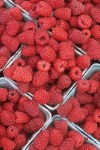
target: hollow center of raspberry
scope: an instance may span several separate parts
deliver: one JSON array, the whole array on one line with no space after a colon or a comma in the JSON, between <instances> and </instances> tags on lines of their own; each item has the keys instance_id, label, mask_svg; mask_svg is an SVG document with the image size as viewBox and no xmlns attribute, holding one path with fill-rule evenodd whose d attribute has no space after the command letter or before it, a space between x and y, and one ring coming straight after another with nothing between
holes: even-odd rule
<instances>
[{"instance_id":1,"label":"hollow center of raspberry","mask_svg":"<svg viewBox=\"0 0 100 150\"><path fill-rule=\"evenodd\" d=\"M46 64L43 64L43 68L47 67L46 66Z\"/></svg>"},{"instance_id":2,"label":"hollow center of raspberry","mask_svg":"<svg viewBox=\"0 0 100 150\"><path fill-rule=\"evenodd\" d=\"M19 61L18 66L22 66L22 63L20 62Z\"/></svg>"},{"instance_id":3,"label":"hollow center of raspberry","mask_svg":"<svg viewBox=\"0 0 100 150\"><path fill-rule=\"evenodd\" d=\"M14 93L9 94L12 96L14 96Z\"/></svg>"},{"instance_id":4,"label":"hollow center of raspberry","mask_svg":"<svg viewBox=\"0 0 100 150\"><path fill-rule=\"evenodd\" d=\"M45 37L43 35L40 40L42 42L46 41L45 40Z\"/></svg>"}]
</instances>

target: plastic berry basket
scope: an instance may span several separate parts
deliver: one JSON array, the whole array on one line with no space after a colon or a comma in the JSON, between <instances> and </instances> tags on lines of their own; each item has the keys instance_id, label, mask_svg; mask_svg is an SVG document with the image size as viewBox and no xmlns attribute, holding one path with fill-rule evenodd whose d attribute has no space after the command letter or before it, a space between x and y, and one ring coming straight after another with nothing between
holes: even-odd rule
<instances>
[{"instance_id":1,"label":"plastic berry basket","mask_svg":"<svg viewBox=\"0 0 100 150\"><path fill-rule=\"evenodd\" d=\"M67 124L69 127L69 129L74 130L78 132L85 138L85 142L93 145L99 150L100 146L100 145L99 145L92 140L91 138L87 137L87 135L86 135L74 126L71 122L66 119L59 116L60 115L55 115L48 123L43 129L44 130L48 128L49 126L53 124L55 120L65 120ZM31 141L32 142L34 142L35 137L36 137L39 133L36 135L35 135ZM30 146L25 150L28 150L31 145L30 143Z\"/></svg>"},{"instance_id":2,"label":"plastic berry basket","mask_svg":"<svg viewBox=\"0 0 100 150\"><path fill-rule=\"evenodd\" d=\"M39 106L40 110L42 111L46 118L46 120L44 124L45 125L30 137L33 138L35 136L43 129L46 124L48 124L48 123L51 119L52 117L50 112L44 107L40 105ZM0 78L0 87L5 88L3 87L10 89L17 89L15 90L19 91L17 87L16 88L16 84L15 86L11 81L4 77L2 78ZM25 150L28 145L29 147L30 142L30 138L27 142L27 144L21 149L24 150ZM23 95L29 98L30 97L26 94Z\"/></svg>"},{"instance_id":3,"label":"plastic berry basket","mask_svg":"<svg viewBox=\"0 0 100 150\"><path fill-rule=\"evenodd\" d=\"M94 72L99 71L100 71L100 64L98 63L96 63L92 65L85 73L82 78L84 79L88 79ZM100 142L91 135L85 132L78 124L74 123L73 124L72 122L73 126L75 126L75 128L76 128L86 135L88 137L94 141L94 142L98 144L100 150ZM74 96L76 91L76 87L75 87L71 90L70 91L70 92L66 98L64 102L64 103L67 102L70 97Z\"/></svg>"}]
</instances>

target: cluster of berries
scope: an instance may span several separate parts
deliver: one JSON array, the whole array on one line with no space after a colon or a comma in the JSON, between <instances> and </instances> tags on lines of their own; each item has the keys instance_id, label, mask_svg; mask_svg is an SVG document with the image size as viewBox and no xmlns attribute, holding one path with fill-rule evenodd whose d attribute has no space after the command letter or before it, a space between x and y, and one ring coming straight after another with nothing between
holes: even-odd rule
<instances>
[{"instance_id":1,"label":"cluster of berries","mask_svg":"<svg viewBox=\"0 0 100 150\"><path fill-rule=\"evenodd\" d=\"M69 128L65 120L56 120L55 122L54 120L54 125L50 126L49 128L44 130L45 131L40 132L34 140L34 141L30 147L29 150L96 150L98 149L94 146L90 144L86 144L85 142L85 138L78 132L74 130L69 129Z\"/></svg>"},{"instance_id":2,"label":"cluster of berries","mask_svg":"<svg viewBox=\"0 0 100 150\"><path fill-rule=\"evenodd\" d=\"M16 90L12 89L11 90L4 88L0 88L0 150L1 148L4 150L21 150L22 147L26 144L28 139L31 135L37 131L42 127L43 127L45 120L46 119L44 115L39 108L38 104L35 101L31 100L31 101L27 98L23 96L20 95Z\"/></svg>"},{"instance_id":3,"label":"cluster of berries","mask_svg":"<svg viewBox=\"0 0 100 150\"><path fill-rule=\"evenodd\" d=\"M100 59L100 0L73 0L69 1L59 0L24 0L14 0L15 3L19 4L19 5L30 13L31 17L36 18L38 21L39 27L51 31L52 36L55 40L60 41L66 41L67 39L68 38L76 44L81 47L86 51L90 58L95 60Z\"/></svg>"},{"instance_id":4,"label":"cluster of berries","mask_svg":"<svg viewBox=\"0 0 100 150\"><path fill-rule=\"evenodd\" d=\"M90 79L86 80L82 79L77 82L76 89L75 97L71 97L65 104L59 106L57 110L58 114L62 116L62 117L66 117L72 122L78 123L88 134L92 134L94 137L100 141L100 71L97 71L91 75Z\"/></svg>"}]
</instances>

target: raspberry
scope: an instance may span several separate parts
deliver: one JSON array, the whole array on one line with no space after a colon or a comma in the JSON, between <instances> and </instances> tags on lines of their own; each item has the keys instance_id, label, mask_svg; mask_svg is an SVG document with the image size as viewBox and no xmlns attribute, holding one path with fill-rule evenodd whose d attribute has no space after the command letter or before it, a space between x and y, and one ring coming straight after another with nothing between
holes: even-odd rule
<instances>
[{"instance_id":1,"label":"raspberry","mask_svg":"<svg viewBox=\"0 0 100 150\"><path fill-rule=\"evenodd\" d=\"M23 31L32 30L36 30L36 24L32 21L28 21L27 23L26 21L23 27Z\"/></svg>"},{"instance_id":2,"label":"raspberry","mask_svg":"<svg viewBox=\"0 0 100 150\"><path fill-rule=\"evenodd\" d=\"M47 31L41 28L37 30L35 34L35 40L36 44L40 45L40 46L48 44L49 40L49 36Z\"/></svg>"},{"instance_id":3,"label":"raspberry","mask_svg":"<svg viewBox=\"0 0 100 150\"><path fill-rule=\"evenodd\" d=\"M15 69L15 67L13 66L9 66L11 67L6 68L3 72L4 75L8 78L12 80L13 80L13 73Z\"/></svg>"},{"instance_id":4,"label":"raspberry","mask_svg":"<svg viewBox=\"0 0 100 150\"><path fill-rule=\"evenodd\" d=\"M19 131L16 126L9 126L7 129L7 134L8 138L12 138L10 139L17 137L19 133Z\"/></svg>"},{"instance_id":5,"label":"raspberry","mask_svg":"<svg viewBox=\"0 0 100 150\"><path fill-rule=\"evenodd\" d=\"M94 7L92 3L86 3L84 4L85 8L85 12L86 14L90 14L91 7L92 9Z\"/></svg>"},{"instance_id":6,"label":"raspberry","mask_svg":"<svg viewBox=\"0 0 100 150\"><path fill-rule=\"evenodd\" d=\"M96 7L92 7L94 8L91 8L90 13L92 18L98 23L100 23L100 9Z\"/></svg>"},{"instance_id":7,"label":"raspberry","mask_svg":"<svg viewBox=\"0 0 100 150\"><path fill-rule=\"evenodd\" d=\"M13 74L13 79L20 82L26 82L27 83L31 81L32 79L32 73L25 67L16 67L16 68Z\"/></svg>"},{"instance_id":8,"label":"raspberry","mask_svg":"<svg viewBox=\"0 0 100 150\"><path fill-rule=\"evenodd\" d=\"M0 57L3 56L7 58L8 59L9 59L11 55L10 52L7 47L3 46L0 48Z\"/></svg>"},{"instance_id":9,"label":"raspberry","mask_svg":"<svg viewBox=\"0 0 100 150\"><path fill-rule=\"evenodd\" d=\"M49 30L53 28L54 26L55 28L56 23L56 19L53 17L41 17L43 18L39 18L38 21L40 27L46 30Z\"/></svg>"},{"instance_id":10,"label":"raspberry","mask_svg":"<svg viewBox=\"0 0 100 150\"><path fill-rule=\"evenodd\" d=\"M66 60L72 59L74 56L74 49L69 43L65 42L61 42L59 45L59 55L61 59Z\"/></svg>"},{"instance_id":11,"label":"raspberry","mask_svg":"<svg viewBox=\"0 0 100 150\"><path fill-rule=\"evenodd\" d=\"M24 67L26 64L25 60L20 58L18 58L18 59L14 61L13 65L16 69L17 66L22 67Z\"/></svg>"},{"instance_id":12,"label":"raspberry","mask_svg":"<svg viewBox=\"0 0 100 150\"><path fill-rule=\"evenodd\" d=\"M20 8L16 7L12 7L14 8L10 8L10 12L12 16L13 16L15 20L20 21L22 20L22 14Z\"/></svg>"},{"instance_id":13,"label":"raspberry","mask_svg":"<svg viewBox=\"0 0 100 150\"><path fill-rule=\"evenodd\" d=\"M81 150L87 150L85 149L90 150L96 150L98 149L94 146L90 144L83 144L80 149Z\"/></svg>"},{"instance_id":14,"label":"raspberry","mask_svg":"<svg viewBox=\"0 0 100 150\"><path fill-rule=\"evenodd\" d=\"M4 5L4 1L2 0L0 2L0 7L1 9Z\"/></svg>"},{"instance_id":15,"label":"raspberry","mask_svg":"<svg viewBox=\"0 0 100 150\"><path fill-rule=\"evenodd\" d=\"M77 21L78 17L76 16L71 16L71 17L69 21L71 27L73 28L77 28Z\"/></svg>"},{"instance_id":16,"label":"raspberry","mask_svg":"<svg viewBox=\"0 0 100 150\"><path fill-rule=\"evenodd\" d=\"M78 107L74 107L71 111L68 116L68 119L72 122L76 122L74 123L78 122L83 121L85 116L85 115L82 109Z\"/></svg>"},{"instance_id":17,"label":"raspberry","mask_svg":"<svg viewBox=\"0 0 100 150\"><path fill-rule=\"evenodd\" d=\"M14 103L10 102L5 102L2 106L3 110L14 112L14 108L12 107L14 107Z\"/></svg>"},{"instance_id":18,"label":"raspberry","mask_svg":"<svg viewBox=\"0 0 100 150\"><path fill-rule=\"evenodd\" d=\"M15 125L17 128L20 133L23 129L23 124L15 124Z\"/></svg>"},{"instance_id":19,"label":"raspberry","mask_svg":"<svg viewBox=\"0 0 100 150\"><path fill-rule=\"evenodd\" d=\"M36 54L36 50L34 46L31 46L28 45L24 46L21 50L22 56L24 57L28 57L32 56Z\"/></svg>"},{"instance_id":20,"label":"raspberry","mask_svg":"<svg viewBox=\"0 0 100 150\"><path fill-rule=\"evenodd\" d=\"M34 142L35 147L38 149L45 149L47 146L49 142L49 131L47 130L45 130L41 132L40 133L35 139Z\"/></svg>"},{"instance_id":21,"label":"raspberry","mask_svg":"<svg viewBox=\"0 0 100 150\"><path fill-rule=\"evenodd\" d=\"M44 89L41 89L37 90L34 94L34 99L40 104L47 104L49 101L50 97L49 93L45 90Z\"/></svg>"},{"instance_id":22,"label":"raspberry","mask_svg":"<svg viewBox=\"0 0 100 150\"><path fill-rule=\"evenodd\" d=\"M56 40L61 42L62 41L66 41L68 37L68 33L66 31L59 27L55 27L52 32L52 38L54 38Z\"/></svg>"},{"instance_id":23,"label":"raspberry","mask_svg":"<svg viewBox=\"0 0 100 150\"><path fill-rule=\"evenodd\" d=\"M79 67L75 66L76 67L72 67L69 74L70 78L75 81L81 79L82 75L82 71L81 70Z\"/></svg>"},{"instance_id":24,"label":"raspberry","mask_svg":"<svg viewBox=\"0 0 100 150\"><path fill-rule=\"evenodd\" d=\"M60 19L68 21L70 19L71 15L71 9L66 7L67 8L59 8L55 10L54 15L56 17Z\"/></svg>"},{"instance_id":25,"label":"raspberry","mask_svg":"<svg viewBox=\"0 0 100 150\"><path fill-rule=\"evenodd\" d=\"M77 66L81 68L81 69L85 69L89 68L90 64L90 60L89 56L85 55L81 55L77 57L76 62Z\"/></svg>"},{"instance_id":26,"label":"raspberry","mask_svg":"<svg viewBox=\"0 0 100 150\"><path fill-rule=\"evenodd\" d=\"M44 61L46 60L41 60L37 63L37 67L39 71L49 71L50 67L51 66L49 62Z\"/></svg>"},{"instance_id":27,"label":"raspberry","mask_svg":"<svg viewBox=\"0 0 100 150\"><path fill-rule=\"evenodd\" d=\"M78 80L77 83L77 88L76 86L77 90L77 93L84 94L86 92L88 92L90 86L90 82L88 80L80 79L82 80Z\"/></svg>"},{"instance_id":28,"label":"raspberry","mask_svg":"<svg viewBox=\"0 0 100 150\"><path fill-rule=\"evenodd\" d=\"M20 44L24 44L33 45L34 44L35 36L35 31L33 30L28 30L24 31L18 35L18 39L20 43Z\"/></svg>"},{"instance_id":29,"label":"raspberry","mask_svg":"<svg viewBox=\"0 0 100 150\"><path fill-rule=\"evenodd\" d=\"M92 94L96 92L99 86L99 81L93 80L89 80L90 84L90 87L88 91L89 94Z\"/></svg>"},{"instance_id":30,"label":"raspberry","mask_svg":"<svg viewBox=\"0 0 100 150\"><path fill-rule=\"evenodd\" d=\"M16 146L15 142L13 140L6 138L8 137L2 137L4 138L0 139L0 142L3 149L8 150L15 150Z\"/></svg>"},{"instance_id":31,"label":"raspberry","mask_svg":"<svg viewBox=\"0 0 100 150\"><path fill-rule=\"evenodd\" d=\"M58 147L50 145L49 144L46 148L46 150L58 150Z\"/></svg>"},{"instance_id":32,"label":"raspberry","mask_svg":"<svg viewBox=\"0 0 100 150\"><path fill-rule=\"evenodd\" d=\"M93 0L94 3L98 3L99 5L99 0Z\"/></svg>"},{"instance_id":33,"label":"raspberry","mask_svg":"<svg viewBox=\"0 0 100 150\"><path fill-rule=\"evenodd\" d=\"M11 112L4 110L0 113L0 115L1 123L6 126L9 126L14 124L15 122L15 115Z\"/></svg>"},{"instance_id":34,"label":"raspberry","mask_svg":"<svg viewBox=\"0 0 100 150\"><path fill-rule=\"evenodd\" d=\"M27 141L26 136L22 133L20 133L14 140L14 141L16 144L16 149L20 149L25 145Z\"/></svg>"},{"instance_id":35,"label":"raspberry","mask_svg":"<svg viewBox=\"0 0 100 150\"><path fill-rule=\"evenodd\" d=\"M58 47L59 45L57 41L55 39L51 38L49 40L49 45L56 51L58 51Z\"/></svg>"},{"instance_id":36,"label":"raspberry","mask_svg":"<svg viewBox=\"0 0 100 150\"><path fill-rule=\"evenodd\" d=\"M93 113L93 118L95 122L99 123L100 121L100 110L99 109L95 109L95 111Z\"/></svg>"},{"instance_id":37,"label":"raspberry","mask_svg":"<svg viewBox=\"0 0 100 150\"><path fill-rule=\"evenodd\" d=\"M13 36L14 36L18 33L20 28L20 23L19 25L18 21L14 20L12 20L8 22L6 27L6 31L8 35Z\"/></svg>"},{"instance_id":38,"label":"raspberry","mask_svg":"<svg viewBox=\"0 0 100 150\"><path fill-rule=\"evenodd\" d=\"M72 108L76 107L80 107L80 105L78 99L77 99L74 97L70 97L68 101L72 104Z\"/></svg>"},{"instance_id":39,"label":"raspberry","mask_svg":"<svg viewBox=\"0 0 100 150\"><path fill-rule=\"evenodd\" d=\"M89 121L86 121L84 125L84 130L89 134L93 134L97 129L97 123Z\"/></svg>"},{"instance_id":40,"label":"raspberry","mask_svg":"<svg viewBox=\"0 0 100 150\"><path fill-rule=\"evenodd\" d=\"M69 138L73 138L75 143L74 142L74 147L78 149L79 148L83 145L85 138L84 140L83 134L82 136L79 132L75 131L72 131L72 130L68 132L68 136Z\"/></svg>"},{"instance_id":41,"label":"raspberry","mask_svg":"<svg viewBox=\"0 0 100 150\"><path fill-rule=\"evenodd\" d=\"M100 127L98 127L96 131L93 135L94 137L100 141Z\"/></svg>"},{"instance_id":42,"label":"raspberry","mask_svg":"<svg viewBox=\"0 0 100 150\"><path fill-rule=\"evenodd\" d=\"M80 15L78 18L77 23L79 27L83 29L87 29L91 27L92 23L92 18L88 15L87 15L83 14L85 15Z\"/></svg>"},{"instance_id":43,"label":"raspberry","mask_svg":"<svg viewBox=\"0 0 100 150\"><path fill-rule=\"evenodd\" d=\"M1 138L6 136L6 128L2 125L0 123L0 140Z\"/></svg>"},{"instance_id":44,"label":"raspberry","mask_svg":"<svg viewBox=\"0 0 100 150\"><path fill-rule=\"evenodd\" d=\"M6 25L8 22L9 21L13 19L12 15L11 15L9 10L7 10L3 11L0 15L0 22L2 25Z\"/></svg>"},{"instance_id":45,"label":"raspberry","mask_svg":"<svg viewBox=\"0 0 100 150\"><path fill-rule=\"evenodd\" d=\"M32 9L32 5L34 5L29 1L24 1L21 3L21 7L27 11L30 11L28 10Z\"/></svg>"},{"instance_id":46,"label":"raspberry","mask_svg":"<svg viewBox=\"0 0 100 150\"><path fill-rule=\"evenodd\" d=\"M3 102L7 100L8 92L6 88L0 88L0 102Z\"/></svg>"},{"instance_id":47,"label":"raspberry","mask_svg":"<svg viewBox=\"0 0 100 150\"><path fill-rule=\"evenodd\" d=\"M57 58L54 62L53 66L54 64L54 69L59 73L60 73L64 72L66 65L66 61L63 60L59 58Z\"/></svg>"},{"instance_id":48,"label":"raspberry","mask_svg":"<svg viewBox=\"0 0 100 150\"><path fill-rule=\"evenodd\" d=\"M93 101L93 97L87 93L83 94L77 94L76 97L78 99L79 103L83 105L88 103L92 103Z\"/></svg>"},{"instance_id":49,"label":"raspberry","mask_svg":"<svg viewBox=\"0 0 100 150\"><path fill-rule=\"evenodd\" d=\"M68 69L72 69L71 68L76 66L76 62L75 58L74 58L67 60L66 64L67 62L66 69L70 70Z\"/></svg>"},{"instance_id":50,"label":"raspberry","mask_svg":"<svg viewBox=\"0 0 100 150\"><path fill-rule=\"evenodd\" d=\"M48 103L50 105L57 105L57 104L62 102L63 101L63 97L62 94L59 93L55 91L51 91L53 92L50 92L50 99Z\"/></svg>"},{"instance_id":51,"label":"raspberry","mask_svg":"<svg viewBox=\"0 0 100 150\"><path fill-rule=\"evenodd\" d=\"M47 82L48 82L49 78L48 72L38 71L37 71L34 76L33 79L32 84L35 86L41 86Z\"/></svg>"},{"instance_id":52,"label":"raspberry","mask_svg":"<svg viewBox=\"0 0 100 150\"><path fill-rule=\"evenodd\" d=\"M27 64L27 65L31 66L32 69L36 69L37 68L37 64L40 59L40 57L38 56L33 56L31 57L30 57L26 60Z\"/></svg>"},{"instance_id":53,"label":"raspberry","mask_svg":"<svg viewBox=\"0 0 100 150\"><path fill-rule=\"evenodd\" d=\"M54 123L55 128L59 130L60 130L60 131L63 135L65 138L68 130L68 126L65 120L56 120Z\"/></svg>"},{"instance_id":54,"label":"raspberry","mask_svg":"<svg viewBox=\"0 0 100 150\"><path fill-rule=\"evenodd\" d=\"M61 28L67 31L70 29L69 23L63 20L58 20L56 26Z\"/></svg>"},{"instance_id":55,"label":"raspberry","mask_svg":"<svg viewBox=\"0 0 100 150\"><path fill-rule=\"evenodd\" d=\"M48 46L44 47L44 48L41 53L40 55L42 59L48 62L53 62L56 58L56 54L54 50L49 46Z\"/></svg>"},{"instance_id":56,"label":"raspberry","mask_svg":"<svg viewBox=\"0 0 100 150\"><path fill-rule=\"evenodd\" d=\"M92 115L95 109L94 105L92 104L86 104L85 103L84 108L88 110L88 114L91 115Z\"/></svg>"},{"instance_id":57,"label":"raspberry","mask_svg":"<svg viewBox=\"0 0 100 150\"><path fill-rule=\"evenodd\" d=\"M86 35L81 31L77 29L71 29L68 34L69 34L69 39L75 43L76 44L85 44L88 40L88 36Z\"/></svg>"},{"instance_id":58,"label":"raspberry","mask_svg":"<svg viewBox=\"0 0 100 150\"><path fill-rule=\"evenodd\" d=\"M58 83L58 87L62 89L68 88L71 84L71 80L68 75L63 75L59 78Z\"/></svg>"},{"instance_id":59,"label":"raspberry","mask_svg":"<svg viewBox=\"0 0 100 150\"><path fill-rule=\"evenodd\" d=\"M3 34L1 38L1 41L5 47L6 46L11 52L15 52L18 48L19 46L19 42L16 37L12 37L6 34Z\"/></svg>"},{"instance_id":60,"label":"raspberry","mask_svg":"<svg viewBox=\"0 0 100 150\"><path fill-rule=\"evenodd\" d=\"M48 4L54 9L61 8L65 6L65 4L64 0L48 0Z\"/></svg>"},{"instance_id":61,"label":"raspberry","mask_svg":"<svg viewBox=\"0 0 100 150\"><path fill-rule=\"evenodd\" d=\"M14 103L18 102L18 101L20 97L20 95L17 90L13 89L11 89L10 91L9 89L8 96L8 100Z\"/></svg>"},{"instance_id":62,"label":"raspberry","mask_svg":"<svg viewBox=\"0 0 100 150\"><path fill-rule=\"evenodd\" d=\"M17 124L20 124L29 122L30 118L29 115L24 112L18 111L15 112L15 118L16 116L15 121Z\"/></svg>"},{"instance_id":63,"label":"raspberry","mask_svg":"<svg viewBox=\"0 0 100 150\"><path fill-rule=\"evenodd\" d=\"M31 144L29 148L29 150L37 150L37 148L33 145L35 144Z\"/></svg>"},{"instance_id":64,"label":"raspberry","mask_svg":"<svg viewBox=\"0 0 100 150\"><path fill-rule=\"evenodd\" d=\"M94 39L91 39L87 48L87 53L90 58L94 60L99 60L100 58L100 46L99 42Z\"/></svg>"},{"instance_id":65,"label":"raspberry","mask_svg":"<svg viewBox=\"0 0 100 150\"><path fill-rule=\"evenodd\" d=\"M82 32L86 37L88 40L91 36L91 33L89 29L86 29L82 30Z\"/></svg>"},{"instance_id":66,"label":"raspberry","mask_svg":"<svg viewBox=\"0 0 100 150\"><path fill-rule=\"evenodd\" d=\"M70 9L72 10L72 14L75 15L79 15L84 13L85 11L85 6L80 2L76 0L72 0L70 4Z\"/></svg>"},{"instance_id":67,"label":"raspberry","mask_svg":"<svg viewBox=\"0 0 100 150\"><path fill-rule=\"evenodd\" d=\"M7 58L2 56L0 56L0 69L1 69L5 66L7 62Z\"/></svg>"},{"instance_id":68,"label":"raspberry","mask_svg":"<svg viewBox=\"0 0 100 150\"><path fill-rule=\"evenodd\" d=\"M33 101L28 101L24 103L24 111L30 115L30 116L34 117L38 116L39 112L39 106L38 105L35 101L31 100Z\"/></svg>"},{"instance_id":69,"label":"raspberry","mask_svg":"<svg viewBox=\"0 0 100 150\"><path fill-rule=\"evenodd\" d=\"M57 113L62 117L68 117L68 115L71 111L72 109L72 105L69 101L61 105L57 108Z\"/></svg>"},{"instance_id":70,"label":"raspberry","mask_svg":"<svg viewBox=\"0 0 100 150\"><path fill-rule=\"evenodd\" d=\"M38 3L37 2L36 10L36 14L40 16L48 17L51 16L52 12L52 10L51 6L46 3L47 2L42 1Z\"/></svg>"},{"instance_id":71,"label":"raspberry","mask_svg":"<svg viewBox=\"0 0 100 150\"><path fill-rule=\"evenodd\" d=\"M22 96L19 100L18 107L19 112L20 111L24 111L24 103L29 101L30 100L26 97Z\"/></svg>"},{"instance_id":72,"label":"raspberry","mask_svg":"<svg viewBox=\"0 0 100 150\"><path fill-rule=\"evenodd\" d=\"M74 139L72 138L66 138L60 146L59 145L59 150L64 150L68 149L73 150L74 146Z\"/></svg>"},{"instance_id":73,"label":"raspberry","mask_svg":"<svg viewBox=\"0 0 100 150\"><path fill-rule=\"evenodd\" d=\"M96 39L100 39L100 26L99 25L95 25L91 30L91 32L92 36Z\"/></svg>"},{"instance_id":74,"label":"raspberry","mask_svg":"<svg viewBox=\"0 0 100 150\"><path fill-rule=\"evenodd\" d=\"M17 82L17 85L20 91L20 92L24 93L28 92L29 88L29 83L21 82Z\"/></svg>"},{"instance_id":75,"label":"raspberry","mask_svg":"<svg viewBox=\"0 0 100 150\"><path fill-rule=\"evenodd\" d=\"M51 145L58 146L63 142L63 134L59 131L61 130L56 129L52 129L50 132L50 141L49 141Z\"/></svg>"},{"instance_id":76,"label":"raspberry","mask_svg":"<svg viewBox=\"0 0 100 150\"><path fill-rule=\"evenodd\" d=\"M52 67L51 69L50 67L50 78L53 79L57 79L59 77L59 73Z\"/></svg>"}]
</instances>

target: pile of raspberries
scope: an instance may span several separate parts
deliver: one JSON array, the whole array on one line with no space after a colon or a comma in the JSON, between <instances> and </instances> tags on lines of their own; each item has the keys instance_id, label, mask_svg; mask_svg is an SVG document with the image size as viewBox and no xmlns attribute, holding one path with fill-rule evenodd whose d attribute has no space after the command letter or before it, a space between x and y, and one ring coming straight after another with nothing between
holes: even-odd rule
<instances>
[{"instance_id":1,"label":"pile of raspberries","mask_svg":"<svg viewBox=\"0 0 100 150\"><path fill-rule=\"evenodd\" d=\"M90 144L86 144L85 142L85 138L78 132L74 130L70 129L69 128L65 120L56 120L53 125L39 133L39 134L35 139L31 146L30 146L29 150L96 150L98 149L94 146Z\"/></svg>"},{"instance_id":2,"label":"pile of raspberries","mask_svg":"<svg viewBox=\"0 0 100 150\"><path fill-rule=\"evenodd\" d=\"M67 102L62 105L60 105L57 109L58 114L69 119L72 122L76 123L80 126L89 134L93 135L93 137L94 137L100 141L100 71L96 71L98 72L93 73L89 79L87 80L82 79L78 81L76 87L76 91L75 96L70 97Z\"/></svg>"},{"instance_id":3,"label":"pile of raspberries","mask_svg":"<svg viewBox=\"0 0 100 150\"><path fill-rule=\"evenodd\" d=\"M6 88L0 88L0 149L7 150L21 150L21 149L27 142L31 135L37 131L41 128L42 128L46 119L44 114L41 111L37 103L33 100L30 101L29 99L25 97L20 95L16 90L12 89L10 90Z\"/></svg>"}]
</instances>

